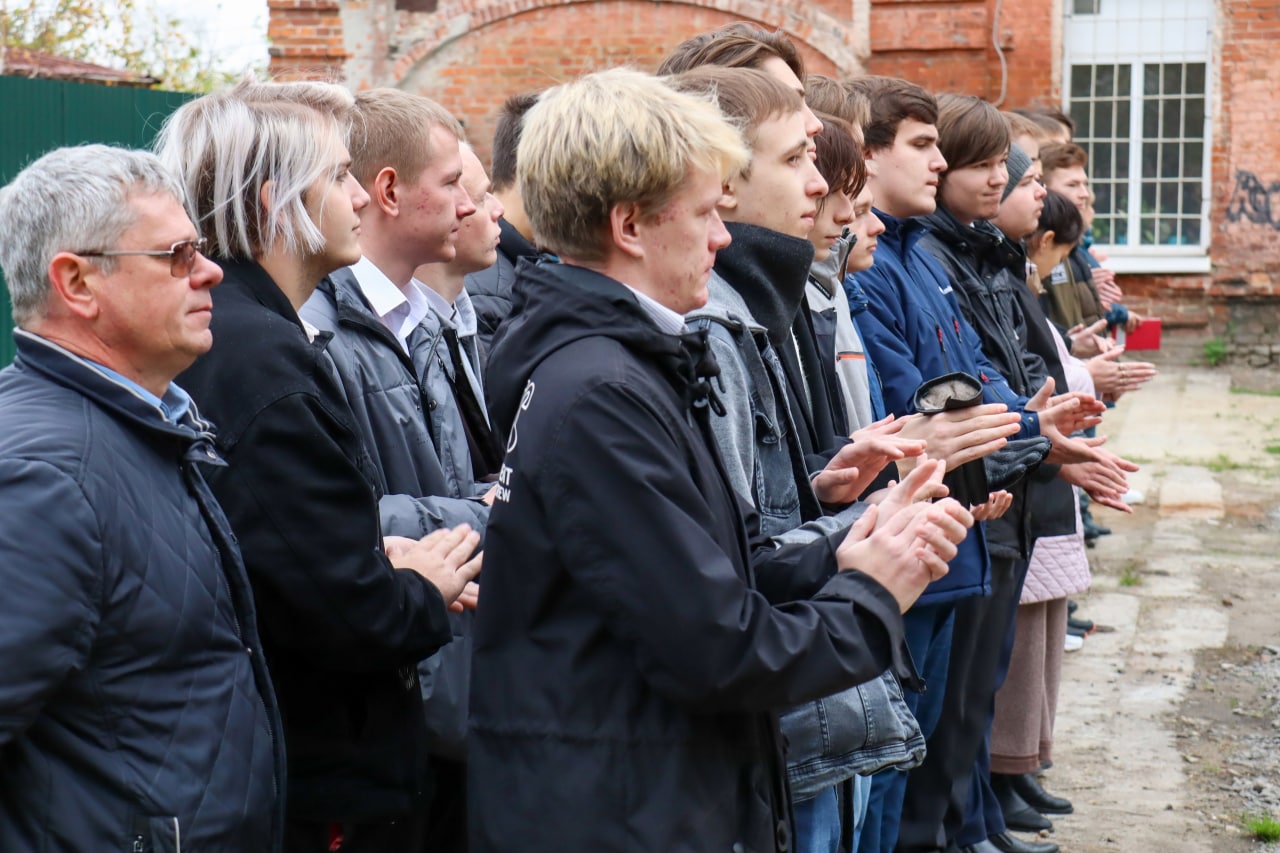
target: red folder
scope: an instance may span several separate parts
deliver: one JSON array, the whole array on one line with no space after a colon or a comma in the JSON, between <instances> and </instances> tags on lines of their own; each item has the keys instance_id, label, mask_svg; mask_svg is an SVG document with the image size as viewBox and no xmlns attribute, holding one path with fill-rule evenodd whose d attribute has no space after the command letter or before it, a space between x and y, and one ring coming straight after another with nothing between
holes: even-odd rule
<instances>
[{"instance_id":1,"label":"red folder","mask_svg":"<svg viewBox=\"0 0 1280 853\"><path fill-rule=\"evenodd\" d=\"M1128 332L1121 326L1113 330L1113 335L1117 343L1125 347L1126 352L1144 350L1159 350L1161 345L1162 322L1160 318L1146 317L1135 331Z\"/></svg>"}]
</instances>

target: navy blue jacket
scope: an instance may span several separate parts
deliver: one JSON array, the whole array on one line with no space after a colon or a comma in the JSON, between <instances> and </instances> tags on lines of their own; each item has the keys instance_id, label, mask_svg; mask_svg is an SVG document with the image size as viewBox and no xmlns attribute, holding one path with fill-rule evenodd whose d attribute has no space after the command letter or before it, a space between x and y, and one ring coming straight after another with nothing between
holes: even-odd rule
<instances>
[{"instance_id":1,"label":"navy blue jacket","mask_svg":"<svg viewBox=\"0 0 1280 853\"><path fill-rule=\"evenodd\" d=\"M923 381L952 372L964 372L983 381L985 401L1006 403L1011 409L1021 410L1027 398L1018 396L984 356L978 336L963 317L946 273L918 242L928 228L917 220L904 220L875 211L885 225L873 267L854 276L869 301L868 310L858 318L869 356L879 371L887 411L900 416L914 412L913 395ZM946 576L930 585L918 601L922 604L936 604L978 594L990 594L989 565L984 526L979 523L961 544ZM1023 413L1022 435L1039 435L1038 417L1032 413Z\"/></svg>"},{"instance_id":2,"label":"navy blue jacket","mask_svg":"<svg viewBox=\"0 0 1280 853\"><path fill-rule=\"evenodd\" d=\"M258 638L253 597L226 519L201 475L200 465L221 465L206 424L192 411L174 425L133 389L45 339L18 331L16 360L0 377L0 619L0 851L189 850L237 852L279 850L283 821L283 745L278 711Z\"/></svg>"}]
</instances>

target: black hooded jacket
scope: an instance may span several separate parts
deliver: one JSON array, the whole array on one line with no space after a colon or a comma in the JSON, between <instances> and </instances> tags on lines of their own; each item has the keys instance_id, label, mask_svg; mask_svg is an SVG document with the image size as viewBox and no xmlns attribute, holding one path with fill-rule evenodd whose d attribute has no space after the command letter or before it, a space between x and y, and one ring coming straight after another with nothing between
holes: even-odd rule
<instances>
[{"instance_id":1,"label":"black hooded jacket","mask_svg":"<svg viewBox=\"0 0 1280 853\"><path fill-rule=\"evenodd\" d=\"M518 269L512 312L495 341L487 373L494 427L509 437L488 533L483 604L477 611L468 771L469 831L471 851L774 851L791 849L784 762L774 710L838 691L879 674L887 666L918 685L903 643L899 610L886 590L860 571L834 573L834 538L778 549L752 548L742 505L726 481L706 424L717 404L707 379L717 371L702 333L662 334L626 287L581 267L525 260Z\"/></svg>"},{"instance_id":2,"label":"black hooded jacket","mask_svg":"<svg viewBox=\"0 0 1280 853\"><path fill-rule=\"evenodd\" d=\"M1025 288L1025 256L1020 247L1008 241L996 227L982 220L970 226L960 222L945 208L939 207L935 213L922 219L931 230L921 240L921 245L938 260L952 282L962 312L980 338L983 352L1016 394L1032 397L1048 376L1047 368L1037 354L1028 353L1026 346L1026 324L1017 290ZM1026 499L1027 481L1023 480L1008 488L1015 501L1002 518L986 523L988 545L994 556L1028 559L1032 543L1029 510Z\"/></svg>"}]
</instances>

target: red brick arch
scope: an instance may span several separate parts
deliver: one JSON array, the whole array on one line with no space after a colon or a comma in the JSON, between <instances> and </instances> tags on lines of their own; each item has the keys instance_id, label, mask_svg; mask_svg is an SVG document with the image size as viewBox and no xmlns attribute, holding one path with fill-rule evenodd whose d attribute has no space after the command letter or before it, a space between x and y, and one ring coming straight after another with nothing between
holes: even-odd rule
<instances>
[{"instance_id":1,"label":"red brick arch","mask_svg":"<svg viewBox=\"0 0 1280 853\"><path fill-rule=\"evenodd\" d=\"M852 21L841 20L813 3L786 3L775 0L646 0L645 5L689 6L719 12L738 19L754 21L769 27L782 29L813 52L828 60L837 72L852 73L862 68L853 46ZM458 0L445 4L429 15L416 15L398 35L398 42L408 45L396 58L392 67L393 85L400 83L416 66L456 40L502 20L535 11L591 3L595 0Z\"/></svg>"}]
</instances>

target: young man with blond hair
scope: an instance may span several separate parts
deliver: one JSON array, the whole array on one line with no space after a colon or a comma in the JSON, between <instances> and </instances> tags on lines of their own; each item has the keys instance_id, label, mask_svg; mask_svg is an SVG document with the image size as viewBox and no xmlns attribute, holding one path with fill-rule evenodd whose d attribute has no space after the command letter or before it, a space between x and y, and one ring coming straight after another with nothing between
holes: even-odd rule
<instances>
[{"instance_id":1,"label":"young man with blond hair","mask_svg":"<svg viewBox=\"0 0 1280 853\"><path fill-rule=\"evenodd\" d=\"M519 154L520 189L538 242L561 260L523 266L515 284L516 309L498 333L487 374L495 426L509 439L488 534L484 607L477 611L469 768L469 836L472 851L790 850L791 828L775 709L827 694L905 664L899 614L951 553L971 519L954 501L906 506L873 534L874 510L850 534L758 551L747 538L747 510L724 475L707 422L720 407L704 334L686 332L682 315L703 305L715 253L730 241L717 212L724 182L748 162L742 138L711 104L637 72L615 69L550 89L527 116Z\"/></svg>"}]
</instances>

